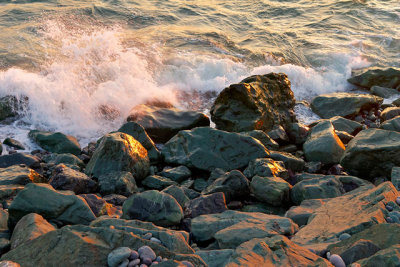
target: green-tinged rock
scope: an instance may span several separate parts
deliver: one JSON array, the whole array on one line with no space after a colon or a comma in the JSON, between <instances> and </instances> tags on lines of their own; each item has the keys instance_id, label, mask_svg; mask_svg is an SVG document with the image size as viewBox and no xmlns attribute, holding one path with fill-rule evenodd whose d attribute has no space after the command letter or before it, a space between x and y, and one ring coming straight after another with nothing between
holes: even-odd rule
<instances>
[{"instance_id":1,"label":"green-tinged rock","mask_svg":"<svg viewBox=\"0 0 400 267\"><path fill-rule=\"evenodd\" d=\"M226 173L220 177L214 180L213 184L208 185L206 189L201 194L210 194L218 192L223 192L228 202L241 197L249 195L249 182L247 178L241 172L237 170L233 170L233 171Z\"/></svg>"},{"instance_id":2,"label":"green-tinged rock","mask_svg":"<svg viewBox=\"0 0 400 267\"><path fill-rule=\"evenodd\" d=\"M176 185L173 185L169 186L161 191L168 194L169 194L176 199L179 204L180 204L183 209L185 205L190 200L186 195L184 190L180 187Z\"/></svg>"},{"instance_id":3,"label":"green-tinged rock","mask_svg":"<svg viewBox=\"0 0 400 267\"><path fill-rule=\"evenodd\" d=\"M333 93L331 94L326 94L318 96L313 99L311 103L311 107L313 111L322 118L327 119L337 116L348 117L352 117L357 115L363 110L369 110L377 107L384 102L382 98L375 96L366 94L344 93Z\"/></svg>"},{"instance_id":4,"label":"green-tinged rock","mask_svg":"<svg viewBox=\"0 0 400 267\"><path fill-rule=\"evenodd\" d=\"M398 117L395 117L382 123L380 127L381 128L385 130L392 131L400 132L400 116L396 116Z\"/></svg>"},{"instance_id":5,"label":"green-tinged rock","mask_svg":"<svg viewBox=\"0 0 400 267\"><path fill-rule=\"evenodd\" d=\"M33 168L40 167L40 160L38 157L25 153L13 153L15 154L4 155L0 156L0 168L6 168L15 165L25 164L28 167Z\"/></svg>"},{"instance_id":6,"label":"green-tinged rock","mask_svg":"<svg viewBox=\"0 0 400 267\"><path fill-rule=\"evenodd\" d=\"M162 153L167 163L173 164L184 165L190 168L195 168L210 171L216 168L220 168L226 171L242 168L246 166L253 159L266 157L269 153L267 149L258 141L254 138L235 133L231 133L214 129L209 127L201 127L188 131L181 131L166 144L162 150Z\"/></svg>"},{"instance_id":7,"label":"green-tinged rock","mask_svg":"<svg viewBox=\"0 0 400 267\"><path fill-rule=\"evenodd\" d=\"M346 149L344 145L335 132L332 124L328 121L323 121L314 126L311 131L306 141L303 146L303 148L307 161L318 161L327 164L332 164L339 163L342 156Z\"/></svg>"},{"instance_id":8,"label":"green-tinged rock","mask_svg":"<svg viewBox=\"0 0 400 267\"><path fill-rule=\"evenodd\" d=\"M86 167L86 173L87 175L96 177L113 172L131 172L135 178L141 180L145 178L149 172L150 164L147 151L139 142L129 135L117 132L108 134L102 137L92 157Z\"/></svg>"},{"instance_id":9,"label":"green-tinged rock","mask_svg":"<svg viewBox=\"0 0 400 267\"><path fill-rule=\"evenodd\" d=\"M339 116L336 116L329 119L333 126L336 131L341 131L346 132L349 134L354 135L356 134L363 129L363 125L355 121L344 118Z\"/></svg>"},{"instance_id":10,"label":"green-tinged rock","mask_svg":"<svg viewBox=\"0 0 400 267\"><path fill-rule=\"evenodd\" d=\"M379 251L370 257L359 261L357 261L357 263L364 267L388 266L400 266L400 244L396 244L386 249Z\"/></svg>"},{"instance_id":11,"label":"green-tinged rock","mask_svg":"<svg viewBox=\"0 0 400 267\"><path fill-rule=\"evenodd\" d=\"M212 120L218 129L234 132L238 132L256 130L268 131L276 125L284 125L296 121L293 109L295 104L295 99L290 87L290 82L287 76L282 73L271 73L264 75L257 75L249 77L237 84L233 84L223 90L216 99L210 111Z\"/></svg>"},{"instance_id":12,"label":"green-tinged rock","mask_svg":"<svg viewBox=\"0 0 400 267\"><path fill-rule=\"evenodd\" d=\"M341 161L341 165L344 167L345 171L352 175L366 179L371 179L382 176L390 177L391 171L394 166L400 166L400 157L398 156L400 153L400 133L397 132L371 128L362 131L349 143Z\"/></svg>"},{"instance_id":13,"label":"green-tinged rock","mask_svg":"<svg viewBox=\"0 0 400 267\"><path fill-rule=\"evenodd\" d=\"M97 183L93 180L83 173L75 170L68 167L63 164L58 164L54 169L51 177L49 183L54 189L59 190L68 190L72 191L76 194L80 194L94 192L97 188Z\"/></svg>"},{"instance_id":14,"label":"green-tinged rock","mask_svg":"<svg viewBox=\"0 0 400 267\"><path fill-rule=\"evenodd\" d=\"M154 190L150 190L142 193L138 193L133 195L126 200L123 205L123 213L122 218L127 219L136 219L140 220L149 221L161 226L169 226L179 224L183 217L183 211L181 207L177 201L171 195L161 192Z\"/></svg>"},{"instance_id":15,"label":"green-tinged rock","mask_svg":"<svg viewBox=\"0 0 400 267\"><path fill-rule=\"evenodd\" d=\"M34 239L42 235L52 231L56 230L56 228L45 220L42 216L34 213L31 213L21 218L15 227L12 234L11 239L11 249L13 249L24 243Z\"/></svg>"},{"instance_id":16,"label":"green-tinged rock","mask_svg":"<svg viewBox=\"0 0 400 267\"><path fill-rule=\"evenodd\" d=\"M238 247L236 249L225 266L228 267L251 266L267 266L298 267L321 266L332 266L327 260L320 257L306 249L296 244L284 236L279 235L277 236L262 238L256 238L242 244Z\"/></svg>"},{"instance_id":17,"label":"green-tinged rock","mask_svg":"<svg viewBox=\"0 0 400 267\"><path fill-rule=\"evenodd\" d=\"M25 166L16 165L5 168L0 168L0 185L25 185L29 183L46 183L47 181L44 177L35 171Z\"/></svg>"},{"instance_id":18,"label":"green-tinged rock","mask_svg":"<svg viewBox=\"0 0 400 267\"><path fill-rule=\"evenodd\" d=\"M297 224L300 226L306 225L308 222L308 220L314 212L314 211L320 207L328 201L328 199L307 199L303 201L302 201L300 205L301 206L293 206L286 212L285 217L287 217L291 219Z\"/></svg>"},{"instance_id":19,"label":"green-tinged rock","mask_svg":"<svg viewBox=\"0 0 400 267\"><path fill-rule=\"evenodd\" d=\"M385 182L376 187L371 185L363 186L344 195L331 199L319 208L314 211L312 217L308 220L308 224L300 229L291 240L300 245L322 249L333 243L338 243L340 234L345 233L353 235L362 231L376 224L385 223L386 211L385 204L396 199L398 192L390 182Z\"/></svg>"},{"instance_id":20,"label":"green-tinged rock","mask_svg":"<svg viewBox=\"0 0 400 267\"><path fill-rule=\"evenodd\" d=\"M177 166L179 167L171 168L164 168L164 170L159 174L162 176L170 179L174 181L179 183L186 179L190 178L191 174L191 171L185 166Z\"/></svg>"},{"instance_id":21,"label":"green-tinged rock","mask_svg":"<svg viewBox=\"0 0 400 267\"><path fill-rule=\"evenodd\" d=\"M88 224L96 218L86 202L82 198L75 195L69 191L55 191L50 185L30 183L26 185L24 190L20 191L11 204L9 208L9 220L8 224L11 230L13 229L17 222L24 216L30 213L36 213L43 216L46 220L50 220L54 219L65 224Z\"/></svg>"},{"instance_id":22,"label":"green-tinged rock","mask_svg":"<svg viewBox=\"0 0 400 267\"><path fill-rule=\"evenodd\" d=\"M63 164L71 166L77 166L81 169L85 167L85 165L83 161L76 156L72 154L69 153L65 154L59 154L53 153L44 156L43 159L46 163L57 165L62 163Z\"/></svg>"},{"instance_id":23,"label":"green-tinged rock","mask_svg":"<svg viewBox=\"0 0 400 267\"><path fill-rule=\"evenodd\" d=\"M250 187L251 192L255 198L262 202L275 206L280 206L285 203L289 201L289 192L292 186L287 182L281 178L277 177L266 177L254 176L251 182Z\"/></svg>"},{"instance_id":24,"label":"green-tinged rock","mask_svg":"<svg viewBox=\"0 0 400 267\"><path fill-rule=\"evenodd\" d=\"M67 226L55 231L52 231L37 238L21 245L1 257L2 260L11 260L28 267L45 266L58 266L62 267L75 266L106 266L108 254L115 249L121 247L127 247L136 250L143 246L148 246L152 248L156 254L164 258L172 259L180 261L189 261L195 266L206 266L204 262L199 256L192 254L179 254L179 252L170 251L162 245L142 238L132 233L116 229L101 227L91 227L81 225Z\"/></svg>"},{"instance_id":25,"label":"green-tinged rock","mask_svg":"<svg viewBox=\"0 0 400 267\"><path fill-rule=\"evenodd\" d=\"M292 154L284 152L276 151L270 151L270 158L276 161L280 161L283 162L286 168L293 171L294 172L301 172L304 170L305 166L305 161L302 159L292 155Z\"/></svg>"},{"instance_id":26,"label":"green-tinged rock","mask_svg":"<svg viewBox=\"0 0 400 267\"><path fill-rule=\"evenodd\" d=\"M204 114L196 111L187 111L169 107L158 107L144 104L134 107L130 112L127 121L133 121L143 126L150 137L156 142L165 143L181 130L189 130L196 127L209 126L210 122L209 118Z\"/></svg>"},{"instance_id":27,"label":"green-tinged rock","mask_svg":"<svg viewBox=\"0 0 400 267\"><path fill-rule=\"evenodd\" d=\"M126 220L113 218L105 216L102 216L91 223L90 226L95 227L99 227L108 228L112 227L115 229L120 230L140 236L143 236L148 233L152 233L152 236L160 240L162 245L172 251L176 253L190 254L193 253L193 249L189 246L189 233L184 231L177 231L164 228L157 226L150 222L144 222L137 220Z\"/></svg>"},{"instance_id":28,"label":"green-tinged rock","mask_svg":"<svg viewBox=\"0 0 400 267\"><path fill-rule=\"evenodd\" d=\"M345 193L343 185L337 178L333 177L326 177L322 178L307 179L302 181L294 185L291 191L291 198L294 203L298 205L304 200L311 199L334 198L340 196Z\"/></svg>"},{"instance_id":29,"label":"green-tinged rock","mask_svg":"<svg viewBox=\"0 0 400 267\"><path fill-rule=\"evenodd\" d=\"M98 182L101 195L115 194L119 194L125 196L129 196L138 191L137 185L133 175L129 172L124 171L120 172L111 172L103 174L98 177Z\"/></svg>"},{"instance_id":30,"label":"green-tinged rock","mask_svg":"<svg viewBox=\"0 0 400 267\"><path fill-rule=\"evenodd\" d=\"M243 172L246 177L251 178L257 175L259 176L266 177L272 176L275 177L280 177L285 179L288 178L288 172L285 168L284 163L280 161L275 161L269 158L262 158L260 159L255 159L249 162L248 166Z\"/></svg>"},{"instance_id":31,"label":"green-tinged rock","mask_svg":"<svg viewBox=\"0 0 400 267\"><path fill-rule=\"evenodd\" d=\"M176 185L177 183L168 178L157 175L152 175L147 177L141 182L143 183L141 184L150 189L161 190L171 185Z\"/></svg>"},{"instance_id":32,"label":"green-tinged rock","mask_svg":"<svg viewBox=\"0 0 400 267\"><path fill-rule=\"evenodd\" d=\"M233 249L222 249L218 250L205 250L197 251L195 254L200 256L205 262L208 266L209 267L218 267L225 266L228 261L230 257L234 251Z\"/></svg>"},{"instance_id":33,"label":"green-tinged rock","mask_svg":"<svg viewBox=\"0 0 400 267\"><path fill-rule=\"evenodd\" d=\"M380 69L376 68L375 69L371 69L359 75L349 78L348 82L352 84L367 88L371 88L373 86L379 86L391 88L396 88L400 83L400 70L395 68Z\"/></svg>"},{"instance_id":34,"label":"green-tinged rock","mask_svg":"<svg viewBox=\"0 0 400 267\"><path fill-rule=\"evenodd\" d=\"M377 86L372 86L370 89L371 93L380 97L385 98L391 98L396 96L396 95L400 97L400 92L395 89L385 87Z\"/></svg>"},{"instance_id":35,"label":"green-tinged rock","mask_svg":"<svg viewBox=\"0 0 400 267\"><path fill-rule=\"evenodd\" d=\"M16 140L12 138L6 138L3 142L3 144L7 145L17 150L25 150L25 148L22 143L17 140Z\"/></svg>"},{"instance_id":36,"label":"green-tinged rock","mask_svg":"<svg viewBox=\"0 0 400 267\"><path fill-rule=\"evenodd\" d=\"M388 107L382 111L381 116L385 121L392 119L398 116L400 116L400 107Z\"/></svg>"},{"instance_id":37,"label":"green-tinged rock","mask_svg":"<svg viewBox=\"0 0 400 267\"><path fill-rule=\"evenodd\" d=\"M80 194L79 196L83 198L89 206L92 211L96 217L107 215L112 216L116 214L116 209L113 205L108 203L102 198L97 195L93 194Z\"/></svg>"},{"instance_id":38,"label":"green-tinged rock","mask_svg":"<svg viewBox=\"0 0 400 267\"><path fill-rule=\"evenodd\" d=\"M121 128L117 131L120 132L125 133L131 136L136 140L140 142L144 148L148 151L148 155L149 159L152 163L157 163L160 159L161 154L160 152L156 147L153 141L148 135L144 127L139 124L135 122L128 122L121 126Z\"/></svg>"},{"instance_id":39,"label":"green-tinged rock","mask_svg":"<svg viewBox=\"0 0 400 267\"><path fill-rule=\"evenodd\" d=\"M267 149L271 149L275 150L279 148L279 144L275 141L263 131L261 130L252 130L254 131L240 132L240 134L243 134L247 136L250 136L260 141Z\"/></svg>"},{"instance_id":40,"label":"green-tinged rock","mask_svg":"<svg viewBox=\"0 0 400 267\"><path fill-rule=\"evenodd\" d=\"M70 153L76 155L81 155L81 148L76 138L59 132L51 132L45 131L31 130L28 135L31 139L41 147L49 152L62 154L63 153Z\"/></svg>"},{"instance_id":41,"label":"green-tinged rock","mask_svg":"<svg viewBox=\"0 0 400 267\"><path fill-rule=\"evenodd\" d=\"M396 189L400 191L400 167L393 167L391 173L391 181L395 187Z\"/></svg>"},{"instance_id":42,"label":"green-tinged rock","mask_svg":"<svg viewBox=\"0 0 400 267\"><path fill-rule=\"evenodd\" d=\"M254 238L269 237L275 235L292 235L298 230L298 226L291 221L290 219L274 215L252 212L251 213L234 211L229 210L222 213L216 214L202 215L191 220L192 233L195 240L200 241L205 241L215 239L218 243L220 248L234 248L242 243Z\"/></svg>"}]
</instances>

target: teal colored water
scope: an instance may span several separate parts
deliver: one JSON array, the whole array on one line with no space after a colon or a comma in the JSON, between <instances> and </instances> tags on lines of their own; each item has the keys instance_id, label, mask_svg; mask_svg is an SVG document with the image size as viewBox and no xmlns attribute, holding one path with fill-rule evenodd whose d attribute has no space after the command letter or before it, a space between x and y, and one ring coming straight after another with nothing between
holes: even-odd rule
<instances>
[{"instance_id":1,"label":"teal colored water","mask_svg":"<svg viewBox=\"0 0 400 267\"><path fill-rule=\"evenodd\" d=\"M38 128L63 131L77 136L85 142L119 126L133 106L153 98L169 100L179 106L207 110L211 97L226 86L252 74L263 74L271 71L284 72L289 75L296 98L308 100L318 94L352 89L346 81L353 70L370 66L400 66L400 2L396 0L326 0L316 1L302 0L224 1L217 0L209 1L168 0L156 1L17 1L0 1L0 97L8 94L29 96L29 107L18 122L0 128L0 138L11 134L24 140L27 128ZM105 106L112 108L118 116L112 121L104 120L98 108Z\"/></svg>"}]
</instances>

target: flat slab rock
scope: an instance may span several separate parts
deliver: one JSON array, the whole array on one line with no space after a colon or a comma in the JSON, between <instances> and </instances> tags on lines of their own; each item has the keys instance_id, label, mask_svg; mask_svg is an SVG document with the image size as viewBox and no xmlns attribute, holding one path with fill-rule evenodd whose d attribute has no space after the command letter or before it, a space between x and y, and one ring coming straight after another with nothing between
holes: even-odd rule
<instances>
[{"instance_id":1,"label":"flat slab rock","mask_svg":"<svg viewBox=\"0 0 400 267\"><path fill-rule=\"evenodd\" d=\"M308 224L297 232L291 240L300 245L311 247L316 246L320 248L339 241L339 236L343 233L354 234L360 232L373 225L386 222L385 217L385 204L391 201L395 201L398 194L398 192L391 182L386 182L374 188L370 185L361 187L342 196L333 198L316 210L314 212L313 218L310 218Z\"/></svg>"}]
</instances>

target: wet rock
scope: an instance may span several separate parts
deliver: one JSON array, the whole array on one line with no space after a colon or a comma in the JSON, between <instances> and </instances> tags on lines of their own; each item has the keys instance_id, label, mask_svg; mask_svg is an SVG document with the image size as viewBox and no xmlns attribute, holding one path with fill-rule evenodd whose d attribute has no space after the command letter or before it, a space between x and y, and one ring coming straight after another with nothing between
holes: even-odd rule
<instances>
[{"instance_id":1,"label":"wet rock","mask_svg":"<svg viewBox=\"0 0 400 267\"><path fill-rule=\"evenodd\" d=\"M326 94L318 96L313 99L311 103L311 107L314 112L322 118L329 119L336 116L349 117L353 117L357 115L364 110L370 110L373 108L377 108L383 102L382 98L376 96L364 94L346 93L334 93L330 94Z\"/></svg>"},{"instance_id":2,"label":"wet rock","mask_svg":"<svg viewBox=\"0 0 400 267\"><path fill-rule=\"evenodd\" d=\"M22 143L17 140L16 140L12 138L6 138L3 142L3 144L7 145L17 150L25 150L25 148Z\"/></svg>"},{"instance_id":3,"label":"wet rock","mask_svg":"<svg viewBox=\"0 0 400 267\"><path fill-rule=\"evenodd\" d=\"M376 68L375 69L371 69L359 75L349 78L348 82L352 84L367 88L371 88L373 86L379 86L391 88L396 88L400 83L400 70L395 68L380 69Z\"/></svg>"},{"instance_id":4,"label":"wet rock","mask_svg":"<svg viewBox=\"0 0 400 267\"><path fill-rule=\"evenodd\" d=\"M393 166L400 166L400 158L394 155L400 154L400 133L378 129L368 129L362 131L349 143L345 152L341 160L341 164L347 172L355 176L364 178L365 179L371 179L382 176L389 177Z\"/></svg>"},{"instance_id":5,"label":"wet rock","mask_svg":"<svg viewBox=\"0 0 400 267\"><path fill-rule=\"evenodd\" d=\"M262 158L258 159L255 159L249 162L248 166L243 172L246 177L251 178L257 175L260 176L265 177L269 177L271 176L276 177L280 177L284 179L288 178L288 172L285 168L284 163L280 161L275 161L269 158Z\"/></svg>"},{"instance_id":6,"label":"wet rock","mask_svg":"<svg viewBox=\"0 0 400 267\"><path fill-rule=\"evenodd\" d=\"M216 168L220 168L226 171L245 167L252 159L264 157L268 155L267 149L258 141L253 138L239 134L222 131L207 127L200 127L189 131L181 131L166 144L162 150L162 155L164 156L167 163L172 164L184 165L190 168L195 168L210 171Z\"/></svg>"},{"instance_id":7,"label":"wet rock","mask_svg":"<svg viewBox=\"0 0 400 267\"><path fill-rule=\"evenodd\" d=\"M7 96L1 97L0 100L0 121L5 119L11 117L17 116L19 111L25 109L28 101L27 97L21 97L17 98L16 96L8 95Z\"/></svg>"},{"instance_id":8,"label":"wet rock","mask_svg":"<svg viewBox=\"0 0 400 267\"><path fill-rule=\"evenodd\" d=\"M14 165L18 165L23 164L30 168L35 168L40 167L40 160L38 157L25 153L13 153L15 154L4 155L0 156L0 168L6 168Z\"/></svg>"},{"instance_id":9,"label":"wet rock","mask_svg":"<svg viewBox=\"0 0 400 267\"><path fill-rule=\"evenodd\" d=\"M81 154L81 148L76 138L59 132L51 132L45 131L31 130L28 135L30 138L42 148L50 152L57 153L70 153L76 155Z\"/></svg>"},{"instance_id":10,"label":"wet rock","mask_svg":"<svg viewBox=\"0 0 400 267\"><path fill-rule=\"evenodd\" d=\"M377 86L372 86L370 89L371 93L380 97L385 98L391 98L396 96L397 94L400 98L400 92L395 89L385 87Z\"/></svg>"},{"instance_id":11,"label":"wet rock","mask_svg":"<svg viewBox=\"0 0 400 267\"><path fill-rule=\"evenodd\" d=\"M392 119L398 116L400 116L400 107L388 107L382 111L381 116L385 121Z\"/></svg>"},{"instance_id":12,"label":"wet rock","mask_svg":"<svg viewBox=\"0 0 400 267\"><path fill-rule=\"evenodd\" d=\"M182 130L188 130L196 127L209 126L210 124L209 118L205 114L194 111L185 111L170 107L169 108L152 106L150 105L143 104L135 107L130 111L127 121L133 121L143 126L148 134L155 142L164 143L171 139L177 133Z\"/></svg>"},{"instance_id":13,"label":"wet rock","mask_svg":"<svg viewBox=\"0 0 400 267\"><path fill-rule=\"evenodd\" d=\"M207 187L202 193L207 195L218 192L223 192L228 202L243 196L247 196L249 192L249 182L247 178L241 172L237 170L233 170L224 174L220 177L216 179L209 185Z\"/></svg>"},{"instance_id":14,"label":"wet rock","mask_svg":"<svg viewBox=\"0 0 400 267\"><path fill-rule=\"evenodd\" d=\"M26 242L34 239L42 235L52 231L56 230L56 228L45 220L42 216L34 213L29 213L31 214L26 215L19 220L15 227L10 241L11 243L11 250Z\"/></svg>"},{"instance_id":15,"label":"wet rock","mask_svg":"<svg viewBox=\"0 0 400 267\"><path fill-rule=\"evenodd\" d=\"M334 131L333 125L328 121L324 121L313 127L306 141L303 146L303 148L307 161L319 161L326 164L332 164L339 163L342 156L345 150L344 145Z\"/></svg>"},{"instance_id":16,"label":"wet rock","mask_svg":"<svg viewBox=\"0 0 400 267\"><path fill-rule=\"evenodd\" d=\"M276 142L262 130L252 130L254 131L240 132L240 134L241 134L252 137L260 141L267 149L271 149L275 150L279 148L279 144Z\"/></svg>"},{"instance_id":17,"label":"wet rock","mask_svg":"<svg viewBox=\"0 0 400 267\"><path fill-rule=\"evenodd\" d=\"M131 121L132 122L128 122L121 126L121 128L117 131L127 134L131 136L136 140L140 142L144 148L148 151L148 155L150 162L155 163L156 163L160 160L161 154L160 152L155 145L153 141L148 135L144 127L139 124L135 122Z\"/></svg>"},{"instance_id":18,"label":"wet rock","mask_svg":"<svg viewBox=\"0 0 400 267\"><path fill-rule=\"evenodd\" d=\"M204 214L211 214L220 213L226 211L227 209L225 198L224 194L221 192L217 192L219 193L215 193L208 195L199 197L189 201L185 207L185 217L194 218Z\"/></svg>"},{"instance_id":19,"label":"wet rock","mask_svg":"<svg viewBox=\"0 0 400 267\"><path fill-rule=\"evenodd\" d=\"M179 183L186 179L190 178L191 174L191 173L190 169L185 166L177 166L179 167L171 168L164 168L164 170L159 174L162 176L170 179L174 181Z\"/></svg>"},{"instance_id":20,"label":"wet rock","mask_svg":"<svg viewBox=\"0 0 400 267\"><path fill-rule=\"evenodd\" d=\"M115 171L98 176L98 182L101 195L114 194L119 194L127 197L138 191L135 179L131 173L124 171L119 172Z\"/></svg>"},{"instance_id":21,"label":"wet rock","mask_svg":"<svg viewBox=\"0 0 400 267\"><path fill-rule=\"evenodd\" d=\"M149 190L142 193L138 193L133 195L126 200L123 205L123 214L122 218L127 219L136 219L153 222L154 223L161 226L168 226L180 223L180 222L183 217L183 210L179 204L171 195L153 190Z\"/></svg>"},{"instance_id":22,"label":"wet rock","mask_svg":"<svg viewBox=\"0 0 400 267\"><path fill-rule=\"evenodd\" d=\"M70 190L77 194L89 193L94 192L97 188L96 182L83 173L74 170L68 167L63 164L58 164L60 165L56 166L51 177L49 181L50 185L54 188L58 190Z\"/></svg>"},{"instance_id":23,"label":"wet rock","mask_svg":"<svg viewBox=\"0 0 400 267\"><path fill-rule=\"evenodd\" d=\"M281 178L277 177L266 177L254 176L252 180L250 185L250 189L255 198L262 202L275 206L280 206L285 203L289 201L289 191L292 187L290 184Z\"/></svg>"},{"instance_id":24,"label":"wet rock","mask_svg":"<svg viewBox=\"0 0 400 267\"><path fill-rule=\"evenodd\" d=\"M157 175L152 175L147 177L142 181L142 185L143 185L148 188L151 189L161 190L171 185L176 185L177 183L165 177L164 177Z\"/></svg>"},{"instance_id":25,"label":"wet rock","mask_svg":"<svg viewBox=\"0 0 400 267\"><path fill-rule=\"evenodd\" d=\"M86 174L90 176L98 177L101 175L107 174L111 172L131 172L135 178L140 180L145 178L149 171L150 164L147 151L139 142L129 135L117 132L108 134L102 137L92 157L86 167Z\"/></svg>"},{"instance_id":26,"label":"wet rock","mask_svg":"<svg viewBox=\"0 0 400 267\"><path fill-rule=\"evenodd\" d=\"M65 224L88 224L96 218L86 202L82 198L75 195L68 191L61 192L53 189L50 185L30 183L26 185L24 190L20 191L9 207L9 226L12 230L17 222L24 216L30 213L36 213L43 216L45 219L50 220L55 219Z\"/></svg>"},{"instance_id":27,"label":"wet rock","mask_svg":"<svg viewBox=\"0 0 400 267\"><path fill-rule=\"evenodd\" d=\"M5 168L0 168L0 185L25 185L29 183L44 183L48 181L41 175L35 171L23 165L15 165Z\"/></svg>"},{"instance_id":28,"label":"wet rock","mask_svg":"<svg viewBox=\"0 0 400 267\"><path fill-rule=\"evenodd\" d=\"M295 104L295 99L290 87L290 82L287 76L283 74L270 73L265 75L257 75L249 77L237 84L233 84L226 88L219 94L210 111L212 120L218 129L237 132L245 131L258 130L268 131L276 125L284 125L296 121L293 109Z\"/></svg>"}]
</instances>

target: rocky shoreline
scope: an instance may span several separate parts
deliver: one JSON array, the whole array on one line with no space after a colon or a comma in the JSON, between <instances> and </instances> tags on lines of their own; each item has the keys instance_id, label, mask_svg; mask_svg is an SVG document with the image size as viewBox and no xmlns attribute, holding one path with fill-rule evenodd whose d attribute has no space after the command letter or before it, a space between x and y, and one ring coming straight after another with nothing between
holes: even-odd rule
<instances>
[{"instance_id":1,"label":"rocky shoreline","mask_svg":"<svg viewBox=\"0 0 400 267\"><path fill-rule=\"evenodd\" d=\"M336 93L316 96L309 106L322 119L307 125L298 123L293 109L296 103L287 75L280 73L252 76L223 90L216 99L210 111L215 128L210 127L210 118L201 112L179 110L170 104L157 101L133 107L124 125L82 149L76 138L59 132L30 131L29 138L43 149L21 154L25 146L16 140L7 137L1 146L0 167L0 266L109 266L113 267L140 266L302 266L400 266L400 193L400 69L369 70L351 78L349 82L364 89L366 93ZM0 99L0 120L12 120L28 100L7 96ZM383 104L386 98L393 99L392 104Z\"/></svg>"}]
</instances>

